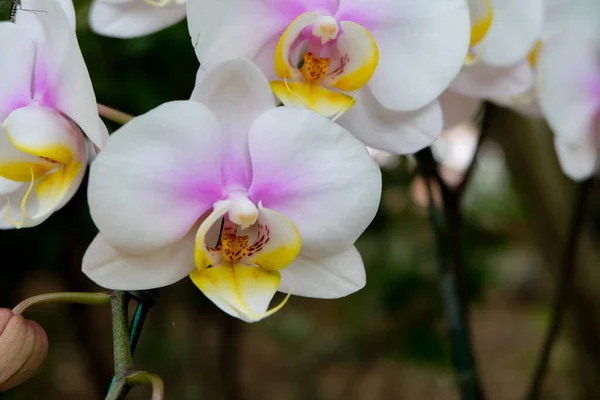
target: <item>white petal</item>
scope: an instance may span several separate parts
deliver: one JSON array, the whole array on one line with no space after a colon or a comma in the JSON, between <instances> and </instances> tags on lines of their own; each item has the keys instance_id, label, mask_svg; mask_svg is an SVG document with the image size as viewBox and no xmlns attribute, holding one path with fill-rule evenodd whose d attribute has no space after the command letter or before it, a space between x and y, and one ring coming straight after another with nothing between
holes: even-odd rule
<instances>
[{"instance_id":1,"label":"white petal","mask_svg":"<svg viewBox=\"0 0 600 400\"><path fill-rule=\"evenodd\" d=\"M543 19L543 0L492 0L493 12L492 24L487 34L476 48L477 53L485 62L495 66L507 66L513 64L526 57L541 34Z\"/></svg>"},{"instance_id":2,"label":"white petal","mask_svg":"<svg viewBox=\"0 0 600 400\"><path fill-rule=\"evenodd\" d=\"M6 195L11 193L15 191L20 188L23 184L22 182L18 182L10 180L0 177L0 195Z\"/></svg>"},{"instance_id":3,"label":"white petal","mask_svg":"<svg viewBox=\"0 0 600 400\"><path fill-rule=\"evenodd\" d=\"M442 110L444 119L444 130L466 122L473 122L481 105L482 101L476 98L465 96L447 89L440 97L439 100Z\"/></svg>"},{"instance_id":4,"label":"white petal","mask_svg":"<svg viewBox=\"0 0 600 400\"><path fill-rule=\"evenodd\" d=\"M508 67L496 67L480 62L464 68L452 83L450 87L452 91L471 97L486 98L497 98L517 96L527 93L533 89L534 79L533 71L527 60L521 60L518 64Z\"/></svg>"},{"instance_id":5,"label":"white petal","mask_svg":"<svg viewBox=\"0 0 600 400\"><path fill-rule=\"evenodd\" d=\"M67 17L72 28L75 29L76 27L76 16L74 7L73 0L57 0L58 2L61 6Z\"/></svg>"},{"instance_id":6,"label":"white petal","mask_svg":"<svg viewBox=\"0 0 600 400\"><path fill-rule=\"evenodd\" d=\"M194 268L193 254L194 240L194 232L191 232L181 240L156 252L142 255L134 255L123 253L112 247L99 233L88 248L83 258L83 272L93 281L103 287L118 290L143 290L166 286L185 278Z\"/></svg>"},{"instance_id":7,"label":"white petal","mask_svg":"<svg viewBox=\"0 0 600 400\"><path fill-rule=\"evenodd\" d=\"M240 184L247 187L251 179L251 170L248 149L248 133L251 125L258 117L266 111L275 108L275 102L267 79L257 66L248 60L239 58L225 62L203 73L199 73L195 88L190 98L205 105L217 118L222 129L224 156L223 173L226 184Z\"/></svg>"},{"instance_id":8,"label":"white petal","mask_svg":"<svg viewBox=\"0 0 600 400\"><path fill-rule=\"evenodd\" d=\"M0 64L0 122L3 122L10 112L15 109L26 105L30 103L32 98L31 86L35 60L34 43L27 35L27 31L22 27L12 23L6 22L0 23L0 54L4 55Z\"/></svg>"},{"instance_id":9,"label":"white petal","mask_svg":"<svg viewBox=\"0 0 600 400\"><path fill-rule=\"evenodd\" d=\"M539 57L538 64L537 86L539 102L549 124L556 135L561 137L561 141L574 142L585 140L594 133L597 128L596 121L597 112L600 107L600 64L598 60L598 53L600 49L600 36L591 30L580 28L575 24L567 28L560 37L556 37L551 44L543 47Z\"/></svg>"},{"instance_id":10,"label":"white petal","mask_svg":"<svg viewBox=\"0 0 600 400\"><path fill-rule=\"evenodd\" d=\"M34 96L40 99L41 105L58 109L73 120L92 141L95 145L101 148L104 144L108 137L106 130L100 127L95 95L93 89L91 81L74 32L65 13L56 0L22 0L23 9L37 11L33 12L22 11L17 14L17 24L21 25L27 29L36 40L38 53L37 54L34 89Z\"/></svg>"},{"instance_id":11,"label":"white petal","mask_svg":"<svg viewBox=\"0 0 600 400\"><path fill-rule=\"evenodd\" d=\"M355 106L345 114L339 121L340 125L347 129L368 146L400 154L406 154L413 153L431 144L442 132L442 115L438 102L434 102L418 110L407 112L389 110L376 100L369 87L357 93Z\"/></svg>"},{"instance_id":12,"label":"white petal","mask_svg":"<svg viewBox=\"0 0 600 400\"><path fill-rule=\"evenodd\" d=\"M148 4L141 0L114 2L103 0L95 0L91 5L89 18L90 26L94 32L105 36L119 38L131 38L143 36L151 34L173 25L183 20L186 14L186 8L185 4L181 4L163 7L155 7Z\"/></svg>"},{"instance_id":13,"label":"white petal","mask_svg":"<svg viewBox=\"0 0 600 400\"><path fill-rule=\"evenodd\" d=\"M369 2L369 8L363 7L365 21L355 20L371 32L379 48L379 64L369 84L378 100L388 108L394 110L409 111L418 109L431 102L445 90L463 65L468 49L470 34L470 26L468 8L465 0L440 0L418 1L379 0ZM341 7L349 7L359 0L344 1ZM370 13L370 9L377 10L377 13ZM369 17L374 14L373 21L369 21Z\"/></svg>"},{"instance_id":14,"label":"white petal","mask_svg":"<svg viewBox=\"0 0 600 400\"><path fill-rule=\"evenodd\" d=\"M91 168L88 197L92 217L107 241L121 250L133 253L146 253L179 241L221 195L221 144L219 126L213 114L201 104L189 101L179 101L164 104L139 117L135 118L112 135L106 147L97 157Z\"/></svg>"},{"instance_id":15,"label":"white petal","mask_svg":"<svg viewBox=\"0 0 600 400\"><path fill-rule=\"evenodd\" d=\"M278 291L299 296L318 298L337 298L346 296L363 288L366 283L366 275L361 257L356 248L352 247L348 250L327 258L314 260L307 257L300 256L288 267L281 271L281 281Z\"/></svg>"},{"instance_id":16,"label":"white petal","mask_svg":"<svg viewBox=\"0 0 600 400\"><path fill-rule=\"evenodd\" d=\"M335 123L310 111L283 107L264 113L252 127L250 133L250 152L252 160L254 178L248 194L250 199L285 215L295 223L301 233L303 245L302 253L318 258L335 254L351 246L372 220L377 210L381 192L381 180L379 168L369 155L364 145Z\"/></svg>"},{"instance_id":17,"label":"white petal","mask_svg":"<svg viewBox=\"0 0 600 400\"><path fill-rule=\"evenodd\" d=\"M598 151L597 146L590 141L582 141L575 143L562 142L559 138L555 138L555 148L562 169L565 174L573 180L580 181L588 178L594 174L597 168L598 160Z\"/></svg>"},{"instance_id":18,"label":"white petal","mask_svg":"<svg viewBox=\"0 0 600 400\"><path fill-rule=\"evenodd\" d=\"M275 46L270 49L265 48L266 44L276 42L296 16L302 13L295 14L282 12L284 7L278 6L276 2L265 0L248 1L244 0L189 0L187 4L189 33L197 56L201 64L209 68L225 60L240 57L252 59L263 51L269 55L262 55L273 62L275 51Z\"/></svg>"}]
</instances>

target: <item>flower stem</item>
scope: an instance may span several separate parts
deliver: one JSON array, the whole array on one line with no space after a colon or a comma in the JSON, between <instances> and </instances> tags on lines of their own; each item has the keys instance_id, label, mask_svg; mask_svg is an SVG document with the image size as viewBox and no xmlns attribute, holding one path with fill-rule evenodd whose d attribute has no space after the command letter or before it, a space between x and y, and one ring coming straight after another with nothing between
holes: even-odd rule
<instances>
[{"instance_id":1,"label":"flower stem","mask_svg":"<svg viewBox=\"0 0 600 400\"><path fill-rule=\"evenodd\" d=\"M23 314L26 310L35 305L49 303L73 303L91 305L102 305L109 304L111 296L107 293L96 293L74 292L58 292L56 293L50 293L33 296L23 301L13 308L12 312L15 314Z\"/></svg>"},{"instance_id":2,"label":"flower stem","mask_svg":"<svg viewBox=\"0 0 600 400\"><path fill-rule=\"evenodd\" d=\"M102 104L97 104L99 115L107 119L120 124L123 125L127 123L132 120L134 116L112 108Z\"/></svg>"},{"instance_id":3,"label":"flower stem","mask_svg":"<svg viewBox=\"0 0 600 400\"><path fill-rule=\"evenodd\" d=\"M129 375L126 379L126 383L131 386L135 385L150 384L152 388L152 395L151 400L164 400L164 384L161 378L157 375L152 373L141 371L136 371Z\"/></svg>"},{"instance_id":4,"label":"flower stem","mask_svg":"<svg viewBox=\"0 0 600 400\"><path fill-rule=\"evenodd\" d=\"M551 318L540 352L539 358L527 396L525 398L528 400L534 400L539 398L543 382L545 377L553 346L558 335L564 314L573 286L576 265L577 245L579 237L583 230L585 219L585 214L591 191L593 184L593 179L588 179L580 184L569 228L566 245L564 251L562 265L562 269L558 278L558 285L554 302L552 307Z\"/></svg>"},{"instance_id":5,"label":"flower stem","mask_svg":"<svg viewBox=\"0 0 600 400\"><path fill-rule=\"evenodd\" d=\"M129 298L126 292L120 291L116 291L110 300L112 309L113 342L114 360L114 373L115 379L107 395L106 400L118 400L123 398L127 392L128 388L126 380L129 373L133 368L132 356L130 351L128 313L128 308Z\"/></svg>"},{"instance_id":6,"label":"flower stem","mask_svg":"<svg viewBox=\"0 0 600 400\"><path fill-rule=\"evenodd\" d=\"M450 329L450 336L453 360L459 379L462 400L480 400L485 399L480 383L470 338L464 266L462 258L462 246L461 235L462 215L460 211L460 204L459 193L452 190L444 184L438 173L437 164L434 159L431 150L427 148L416 154L420 169L426 183L429 199L430 217L435 237L438 256L438 264L443 302ZM435 203L431 186L433 180L441 186L443 206L441 210Z\"/></svg>"}]
</instances>

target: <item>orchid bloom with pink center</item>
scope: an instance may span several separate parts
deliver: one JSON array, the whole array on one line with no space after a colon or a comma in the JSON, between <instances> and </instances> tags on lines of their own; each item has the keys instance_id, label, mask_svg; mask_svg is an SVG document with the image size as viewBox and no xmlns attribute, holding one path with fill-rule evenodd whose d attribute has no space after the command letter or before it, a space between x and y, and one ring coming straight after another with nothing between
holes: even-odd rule
<instances>
[{"instance_id":1,"label":"orchid bloom with pink center","mask_svg":"<svg viewBox=\"0 0 600 400\"><path fill-rule=\"evenodd\" d=\"M98 114L95 96L87 69L80 51L73 27L74 15L71 3L67 1L45 0L22 0L22 10L17 12L16 23L0 22L0 51L2 55L0 66L0 173L0 229L27 227L38 225L69 201L78 188L83 178L87 164L87 138L100 149L108 137L108 133Z\"/></svg>"},{"instance_id":2,"label":"orchid bloom with pink center","mask_svg":"<svg viewBox=\"0 0 600 400\"><path fill-rule=\"evenodd\" d=\"M188 0L188 27L199 62L208 68L233 57L246 57L256 63L268 77L274 92L284 105L312 109L339 122L368 146L397 153L411 153L428 145L440 135L442 124L441 111L436 99L458 73L466 57L469 41L469 18L466 0L432 0L426 1L394 0Z\"/></svg>"},{"instance_id":3,"label":"orchid bloom with pink center","mask_svg":"<svg viewBox=\"0 0 600 400\"><path fill-rule=\"evenodd\" d=\"M548 43L543 45L538 58L537 90L539 102L544 115L555 135L555 146L561 166L565 174L576 181L588 178L596 172L598 164L598 146L600 138L600 3L594 0L580 0L570 3L564 10L559 31Z\"/></svg>"},{"instance_id":4,"label":"orchid bloom with pink center","mask_svg":"<svg viewBox=\"0 0 600 400\"><path fill-rule=\"evenodd\" d=\"M183 20L186 14L186 0L94 0L90 8L89 20L91 29L95 32L105 36L119 38L133 38L148 35L169 27Z\"/></svg>"},{"instance_id":5,"label":"orchid bloom with pink center","mask_svg":"<svg viewBox=\"0 0 600 400\"><path fill-rule=\"evenodd\" d=\"M114 133L91 167L89 187L89 202L92 216L100 231L83 259L83 271L99 285L114 289L148 289L171 284L188 276L206 296L225 312L246 321L256 321L277 311L283 303L269 310L268 306L276 291L303 296L329 298L345 296L365 286L365 273L361 259L353 244L375 216L381 193L380 171L363 144L335 123L311 111L276 106L268 81L259 69L248 60L235 58L200 74L191 100L167 103L133 120Z\"/></svg>"}]
</instances>

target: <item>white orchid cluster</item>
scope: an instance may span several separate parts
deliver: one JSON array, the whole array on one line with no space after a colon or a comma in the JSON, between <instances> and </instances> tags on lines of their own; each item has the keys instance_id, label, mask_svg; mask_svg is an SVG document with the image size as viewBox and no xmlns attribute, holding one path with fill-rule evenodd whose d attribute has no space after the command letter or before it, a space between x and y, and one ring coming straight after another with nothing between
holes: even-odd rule
<instances>
[{"instance_id":1,"label":"white orchid cluster","mask_svg":"<svg viewBox=\"0 0 600 400\"><path fill-rule=\"evenodd\" d=\"M593 0L235 0L94 0L89 20L95 32L123 39L149 34L187 18L191 43L201 65L190 100L168 102L131 120L110 136L99 116L93 87L75 36L73 4L68 0L22 0L14 22L0 22L0 227L5 229L37 226L68 202L82 182L91 152L96 157L90 169L88 198L91 214L100 232L83 258L83 272L95 282L109 289L140 290L166 286L189 276L195 285L223 311L244 321L255 322L279 310L291 295L336 299L361 289L366 281L363 263L353 244L376 215L381 193L381 175L366 146L398 154L411 154L432 144L445 128L471 119L480 101L487 100L545 116L555 132L556 148L565 172L578 180L595 171L600 103L600 2ZM268 308L276 291L289 294L280 304Z\"/></svg>"}]
</instances>

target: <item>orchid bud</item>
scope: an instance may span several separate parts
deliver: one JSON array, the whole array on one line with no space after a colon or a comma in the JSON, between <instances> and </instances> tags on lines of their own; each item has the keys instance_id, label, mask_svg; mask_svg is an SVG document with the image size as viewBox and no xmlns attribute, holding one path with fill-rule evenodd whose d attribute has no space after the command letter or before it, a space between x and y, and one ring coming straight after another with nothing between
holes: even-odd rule
<instances>
[{"instance_id":1,"label":"orchid bud","mask_svg":"<svg viewBox=\"0 0 600 400\"><path fill-rule=\"evenodd\" d=\"M10 309L0 309L0 392L16 386L32 377L38 370L44 361L48 351L48 340L45 332L41 326L33 321L25 319L22 315L14 315Z\"/></svg>"}]
</instances>

